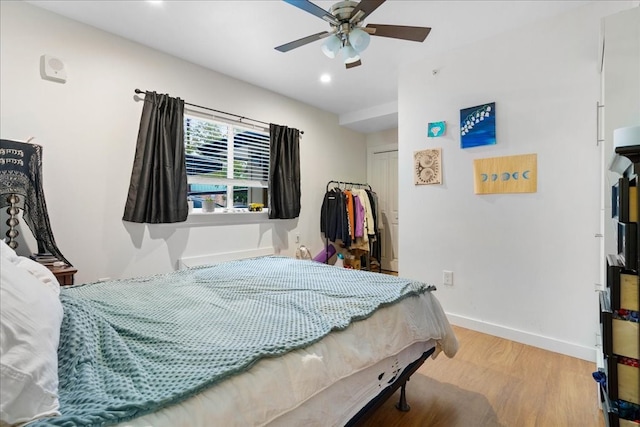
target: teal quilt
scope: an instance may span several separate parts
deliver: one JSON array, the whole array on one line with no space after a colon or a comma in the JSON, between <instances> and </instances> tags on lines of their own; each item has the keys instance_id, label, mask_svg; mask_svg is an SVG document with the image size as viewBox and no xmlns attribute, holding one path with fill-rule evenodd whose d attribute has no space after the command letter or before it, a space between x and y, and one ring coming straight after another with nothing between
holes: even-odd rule
<instances>
[{"instance_id":1,"label":"teal quilt","mask_svg":"<svg viewBox=\"0 0 640 427\"><path fill-rule=\"evenodd\" d=\"M434 289L425 284L380 274L338 268L324 264L281 257L266 257L238 261L140 278L94 283L63 288L60 294L64 312L59 351L59 391L61 416L35 422L29 426L104 426L128 420L179 402L231 376L245 371L262 358L278 356L290 351L311 345L333 331L346 328L351 323L371 316L378 308Z\"/></svg>"}]
</instances>

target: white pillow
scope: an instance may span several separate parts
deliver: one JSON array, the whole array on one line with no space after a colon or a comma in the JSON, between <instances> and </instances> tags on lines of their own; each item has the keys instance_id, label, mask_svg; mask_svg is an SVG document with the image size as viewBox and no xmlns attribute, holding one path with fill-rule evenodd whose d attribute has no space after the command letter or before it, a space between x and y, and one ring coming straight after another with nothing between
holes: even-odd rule
<instances>
[{"instance_id":1,"label":"white pillow","mask_svg":"<svg viewBox=\"0 0 640 427\"><path fill-rule=\"evenodd\" d=\"M27 257L19 256L14 264L18 267L28 272L53 291L54 291L57 296L60 292L60 284L50 269L43 265Z\"/></svg>"},{"instance_id":2,"label":"white pillow","mask_svg":"<svg viewBox=\"0 0 640 427\"><path fill-rule=\"evenodd\" d=\"M58 296L60 291L60 285L55 276L49 268L29 258L17 255L15 251L4 242L5 241L0 240L0 255L2 258L7 260L32 274L46 286L50 287Z\"/></svg>"},{"instance_id":3,"label":"white pillow","mask_svg":"<svg viewBox=\"0 0 640 427\"><path fill-rule=\"evenodd\" d=\"M55 290L45 285L31 273L15 264L3 254L0 258L0 336L0 421L10 425L27 422L43 417L59 415L57 351L63 314L62 306Z\"/></svg>"},{"instance_id":4,"label":"white pillow","mask_svg":"<svg viewBox=\"0 0 640 427\"><path fill-rule=\"evenodd\" d=\"M10 260L13 262L13 259L17 258L17 254L16 253L4 240L0 240L3 243L0 243L0 257Z\"/></svg>"}]
</instances>

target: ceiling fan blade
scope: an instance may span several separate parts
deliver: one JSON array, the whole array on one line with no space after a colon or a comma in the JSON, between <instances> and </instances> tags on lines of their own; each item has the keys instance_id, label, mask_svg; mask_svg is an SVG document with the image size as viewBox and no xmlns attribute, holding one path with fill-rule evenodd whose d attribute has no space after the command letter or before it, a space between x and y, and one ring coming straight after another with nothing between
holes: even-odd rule
<instances>
[{"instance_id":1,"label":"ceiling fan blade","mask_svg":"<svg viewBox=\"0 0 640 427\"><path fill-rule=\"evenodd\" d=\"M351 16L350 23L358 22L362 21L370 14L387 0L361 0L354 10L351 12ZM358 12L362 12L359 15Z\"/></svg>"},{"instance_id":2,"label":"ceiling fan blade","mask_svg":"<svg viewBox=\"0 0 640 427\"><path fill-rule=\"evenodd\" d=\"M311 2L307 0L284 0L285 2L316 16L330 23L335 25L339 25L339 22L332 14Z\"/></svg>"},{"instance_id":3,"label":"ceiling fan blade","mask_svg":"<svg viewBox=\"0 0 640 427\"><path fill-rule=\"evenodd\" d=\"M358 66L362 65L362 64L361 60L359 60L354 62L345 64L347 70L348 69L353 68Z\"/></svg>"},{"instance_id":4,"label":"ceiling fan blade","mask_svg":"<svg viewBox=\"0 0 640 427\"><path fill-rule=\"evenodd\" d=\"M327 37L333 33L325 31L318 33L290 42L274 48L281 52L287 52L296 48L307 44Z\"/></svg>"},{"instance_id":5,"label":"ceiling fan blade","mask_svg":"<svg viewBox=\"0 0 640 427\"><path fill-rule=\"evenodd\" d=\"M365 28L376 30L370 35L392 38L408 40L412 41L423 42L431 31L431 28L425 27L402 26L394 25L367 24Z\"/></svg>"}]
</instances>

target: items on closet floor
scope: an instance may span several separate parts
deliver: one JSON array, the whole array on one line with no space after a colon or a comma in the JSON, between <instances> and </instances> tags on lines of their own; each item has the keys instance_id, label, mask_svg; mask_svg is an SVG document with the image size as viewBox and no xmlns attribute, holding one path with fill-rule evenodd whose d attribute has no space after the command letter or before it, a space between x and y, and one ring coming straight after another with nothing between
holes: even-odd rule
<instances>
[{"instance_id":1,"label":"items on closet floor","mask_svg":"<svg viewBox=\"0 0 640 427\"><path fill-rule=\"evenodd\" d=\"M378 199L376 193L372 190L370 185L338 181L328 181L321 211L321 230L324 234L327 254L325 262L329 259L329 241L340 244L349 251L355 258L346 258L354 260L353 267L360 264L354 261L365 259L366 269L371 269L371 258L375 258L379 266L380 244L378 222Z\"/></svg>"}]
</instances>

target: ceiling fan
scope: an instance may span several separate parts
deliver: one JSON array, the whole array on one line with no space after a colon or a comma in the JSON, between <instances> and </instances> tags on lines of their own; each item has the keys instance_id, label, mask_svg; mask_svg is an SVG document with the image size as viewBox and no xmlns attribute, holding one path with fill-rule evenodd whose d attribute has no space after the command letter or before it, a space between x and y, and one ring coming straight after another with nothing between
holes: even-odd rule
<instances>
[{"instance_id":1,"label":"ceiling fan","mask_svg":"<svg viewBox=\"0 0 640 427\"><path fill-rule=\"evenodd\" d=\"M315 41L327 38L322 47L322 51L330 58L335 58L339 52L342 56L347 69L361 65L360 55L368 46L371 35L376 36L423 42L432 28L424 27L372 24L363 25L364 19L386 1L382 0L341 1L333 5L328 11L307 0L284 0L284 1L324 20L330 24L331 29L290 42L274 48L281 52L286 52Z\"/></svg>"}]
</instances>

